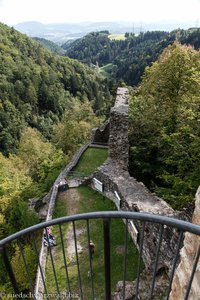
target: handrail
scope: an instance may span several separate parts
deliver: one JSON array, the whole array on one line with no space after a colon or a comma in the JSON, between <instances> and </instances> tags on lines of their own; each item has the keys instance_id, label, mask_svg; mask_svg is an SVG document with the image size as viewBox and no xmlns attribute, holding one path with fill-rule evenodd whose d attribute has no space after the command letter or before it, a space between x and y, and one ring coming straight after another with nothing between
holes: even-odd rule
<instances>
[{"instance_id":1,"label":"handrail","mask_svg":"<svg viewBox=\"0 0 200 300\"><path fill-rule=\"evenodd\" d=\"M118 218L123 219L125 227L123 270L122 278L123 282L123 299L125 299L126 289L126 276L127 262L126 258L127 252L127 241L128 243L127 233L132 220L141 222L139 232L139 238L136 243L139 251L139 255L137 273L136 294L139 298L140 292L139 286L140 284L141 262L143 258L143 252L147 251L146 247L152 247L147 243L148 235L143 234L146 229L148 234L148 224L157 224L156 229L156 238L155 249L147 250L155 252L155 256L152 261L152 274L151 285L149 291L149 299L153 299L155 292L157 271L159 270L159 259L163 256L163 252L167 248L161 249L161 244L163 248L164 233L167 226L176 230L172 231L177 239L177 243L174 249L170 253L172 261L170 266L166 264L169 269L169 283L165 292L165 300L169 299L172 284L183 240L183 233L188 232L200 236L200 226L188 222L173 218L160 215L156 215L148 213L144 213L125 211L106 211L102 212L94 212L72 215L50 220L30 227L5 238L0 241L0 250L10 281L15 293L19 294L19 287L8 256L6 245L15 240L17 241L26 272L26 279L35 300L43 299L43 295L47 295L47 288L45 278L45 271L40 263L40 258L38 254L34 232L43 229L48 243L48 251L55 281L55 288L59 297L62 293L60 288L54 261L54 256L51 247L50 241L47 230L48 226L58 225L59 229L63 256L63 265L65 269L69 294L71 289L68 272L68 266L65 252L61 225L65 223L71 222L73 226L73 231L76 263L78 274L78 282L80 295L80 299L83 299L83 287L79 263L79 257L77 245L76 227L75 224L76 221L85 220L87 227L87 238L89 258L89 263L90 269L89 274L93 274L92 255L90 248L90 234L89 221L92 219L102 219L103 223L104 253L105 290L105 300L111 300L111 262L110 251L111 247L110 228L110 220ZM33 242L36 256L38 261L38 271L41 275L41 282L36 282L37 288L33 292L33 282L30 276L29 270L23 250L20 238L29 234ZM185 292L185 300L188 299L192 285L200 255L200 246L199 246L193 265L191 273L188 279L187 289ZM94 299L94 287L92 275L91 276L91 285L92 299Z\"/></svg>"},{"instance_id":2,"label":"handrail","mask_svg":"<svg viewBox=\"0 0 200 300\"><path fill-rule=\"evenodd\" d=\"M106 211L102 212L94 212L79 214L57 218L34 225L28 228L24 229L5 238L0 241L0 247L1 247L10 242L20 237L30 233L37 230L54 225L72 221L81 220L105 218L117 218L132 219L140 221L144 221L166 225L179 229L183 231L187 231L200 236L200 226L189 222L173 218L160 215L156 215L148 213L131 212L123 211Z\"/></svg>"}]
</instances>

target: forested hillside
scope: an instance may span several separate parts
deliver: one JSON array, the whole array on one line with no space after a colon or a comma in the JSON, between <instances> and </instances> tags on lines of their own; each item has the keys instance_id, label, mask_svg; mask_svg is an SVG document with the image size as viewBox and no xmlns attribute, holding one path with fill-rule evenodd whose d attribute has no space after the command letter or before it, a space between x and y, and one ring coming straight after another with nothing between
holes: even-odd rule
<instances>
[{"instance_id":1,"label":"forested hillside","mask_svg":"<svg viewBox=\"0 0 200 300\"><path fill-rule=\"evenodd\" d=\"M35 41L5 25L0 24L0 238L40 221L37 214L28 208L28 199L35 197L41 197L47 193L56 177L75 151L86 141L92 128L97 126L106 118L113 101L110 91L112 87L112 81L123 81L129 85L141 84L131 88L130 109L130 173L167 201L176 209L180 209L192 200L200 181L200 157L199 153L200 143L200 52L198 51L200 44L200 29L177 30L170 33L164 32L148 32L137 35L126 33L126 40L110 40L108 31L92 33L73 43L63 46L69 56L81 60L84 64L70 58L54 54ZM24 252L31 266L37 266L32 254L33 250L28 240L23 240ZM12 249L12 263L22 283L21 274L19 270L19 250ZM6 284L6 272L0 272L0 291L2 282ZM52 50L53 45L43 41ZM180 44L192 44L195 48ZM103 77L103 73L109 74L108 78ZM28 290L23 285L21 290ZM0 259L0 268L2 271L2 263ZM36 273L33 267L33 277Z\"/></svg>"},{"instance_id":2,"label":"forested hillside","mask_svg":"<svg viewBox=\"0 0 200 300\"><path fill-rule=\"evenodd\" d=\"M54 55L49 51L45 49L38 43L7 26L0 24L0 52L1 56L0 67L0 126L1 130L0 137L0 151L6 155L17 150L19 140L22 130L28 125L38 129L45 137L50 138L52 130L52 125L58 122L69 105L74 97L82 102L86 101L90 101L95 112L100 115L105 113L111 102L111 96L108 89L107 80L100 76L96 71L78 62L65 57Z\"/></svg>"},{"instance_id":3,"label":"forested hillside","mask_svg":"<svg viewBox=\"0 0 200 300\"><path fill-rule=\"evenodd\" d=\"M100 75L96 70L69 58L53 54L44 48L37 42L5 25L0 23L0 153L0 238L30 225L38 221L36 214L29 210L27 204L29 198L44 195L50 188L56 177L75 151L87 140L91 128L98 126L108 111L112 101L112 97L108 89L107 80Z\"/></svg>"},{"instance_id":4,"label":"forested hillside","mask_svg":"<svg viewBox=\"0 0 200 300\"><path fill-rule=\"evenodd\" d=\"M141 33L137 36L131 33L125 33L125 40L113 40L109 39L109 32L105 31L91 33L80 39L70 44L65 44L61 47L65 49L68 56L79 60L85 63L98 65L114 79L118 81L123 79L127 85L134 85L138 84L145 69L145 67L151 65L151 63L155 61L165 48L176 40L180 41L183 44L192 44L197 50L200 46L200 29L195 29L183 30L177 30L170 32L156 31Z\"/></svg>"},{"instance_id":5,"label":"forested hillside","mask_svg":"<svg viewBox=\"0 0 200 300\"><path fill-rule=\"evenodd\" d=\"M188 46L183 46L176 42L165 49L159 58L151 67L146 69L143 79L140 85L133 90L133 95L130 102L130 171L133 176L142 181L152 190L169 202L176 209L180 209L193 200L196 191L200 183L200 155L199 155L200 143L200 52Z\"/></svg>"},{"instance_id":6,"label":"forested hillside","mask_svg":"<svg viewBox=\"0 0 200 300\"><path fill-rule=\"evenodd\" d=\"M65 51L62 47L55 43L51 41L44 38L34 37L33 39L40 43L44 48L46 48L52 52L60 55L64 55Z\"/></svg>"}]
</instances>

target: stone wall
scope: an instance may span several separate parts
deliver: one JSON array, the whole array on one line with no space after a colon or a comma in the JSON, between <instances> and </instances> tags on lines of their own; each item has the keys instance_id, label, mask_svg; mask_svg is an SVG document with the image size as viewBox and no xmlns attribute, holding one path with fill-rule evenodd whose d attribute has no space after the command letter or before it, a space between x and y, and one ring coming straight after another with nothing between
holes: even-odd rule
<instances>
[{"instance_id":1,"label":"stone wall","mask_svg":"<svg viewBox=\"0 0 200 300\"><path fill-rule=\"evenodd\" d=\"M115 203L117 203L118 209L125 210L143 212L167 216L190 221L193 212L192 222L200 225L200 187L196 195L196 202L195 211L193 204L189 205L184 211L179 212L175 211L164 201L155 195L151 193L147 189L142 183L138 182L128 174L128 167L129 155L128 150L129 146L128 139L128 89L118 89L115 106L111 109L110 116L109 156L106 162L94 173L93 177L100 181L103 185L103 193ZM178 268L176 270L172 286L172 291L170 295L170 300L183 300L190 276L194 260L196 256L200 242L200 237L194 235L186 232L184 241L184 245L181 251ZM160 250L157 272L158 283L161 278L161 283L156 290L159 299L162 285L167 287L166 277L158 270L164 270L169 274L171 270L175 254L179 234L178 230L168 227L164 227L163 240ZM154 264L160 229L158 225L146 223L144 235L143 258L146 270L143 273L145 279L141 286L146 283L146 287L151 282L151 278L152 270ZM199 287L200 277L200 263L199 261L193 281L192 288L190 294L189 299L194 300L200 299L200 291ZM134 299L134 291L135 287L134 283L130 283L126 291L132 293ZM114 299L122 299L121 294L120 283ZM140 232L141 226L140 222L134 220L136 229ZM130 226L128 231L131 233ZM119 198L120 200L120 208L119 205ZM138 248L137 241L135 241Z\"/></svg>"},{"instance_id":2,"label":"stone wall","mask_svg":"<svg viewBox=\"0 0 200 300\"><path fill-rule=\"evenodd\" d=\"M174 216L174 210L164 201L148 191L146 187L141 183L136 181L134 178L130 177L128 171L124 171L118 164L114 164L110 158L94 173L94 177L103 183L103 193L115 203L116 197L116 191L121 200L120 210L146 212L154 214L158 214L168 216ZM158 225L150 223L146 223L144 238L143 257L144 262L147 269L152 270L155 259L155 256L158 243L159 231L160 229ZM162 243L158 267L158 270L165 268L167 271L171 269L172 262L175 252L178 234L176 230L169 227L164 229L163 238L164 242ZM134 223L139 232L141 228L140 222L134 222Z\"/></svg>"},{"instance_id":3,"label":"stone wall","mask_svg":"<svg viewBox=\"0 0 200 300\"><path fill-rule=\"evenodd\" d=\"M128 168L129 156L129 151L128 130L129 126L128 119L128 89L126 88L118 88L117 93L115 105L112 109L111 107L110 116L110 125L109 148L109 155L111 159L121 166L121 168L126 170Z\"/></svg>"},{"instance_id":4,"label":"stone wall","mask_svg":"<svg viewBox=\"0 0 200 300\"><path fill-rule=\"evenodd\" d=\"M109 137L110 133L110 120L107 120L103 125L98 128L96 128L92 129L91 138L90 140L92 144L108 144Z\"/></svg>"},{"instance_id":5,"label":"stone wall","mask_svg":"<svg viewBox=\"0 0 200 300\"><path fill-rule=\"evenodd\" d=\"M184 299L184 298L188 284L189 279L191 274L193 263L199 247L200 245L200 237L190 233L185 233L184 245L181 251L181 258L180 263L177 268L175 273L173 282L172 287L172 291L170 295L170 300L180 300ZM200 299L200 261L199 261L193 281L189 298L191 300L195 300ZM195 224L200 225L200 186L196 193L195 200L195 209L193 214L192 221Z\"/></svg>"},{"instance_id":6,"label":"stone wall","mask_svg":"<svg viewBox=\"0 0 200 300\"><path fill-rule=\"evenodd\" d=\"M128 170L129 152L128 129L128 90L125 88L118 88L117 96L115 106L111 109L110 116L109 159L94 173L94 177L103 183L103 190L104 194L115 202L116 202L116 191L121 201L120 209L131 211L146 212L154 214L158 214L168 216L175 216L175 213L171 207L164 201L150 192L144 185L143 183L138 182L132 177L130 177ZM159 234L159 226L154 224L147 223L145 229L144 241L143 258L147 269L152 270L155 258ZM165 228L163 235L164 241L161 247L159 264L158 265L158 270L165 268L166 270L170 270L172 263L172 259L174 255L174 251L177 240L178 233L170 228ZM135 222L135 225L139 232L141 226L140 222Z\"/></svg>"}]
</instances>

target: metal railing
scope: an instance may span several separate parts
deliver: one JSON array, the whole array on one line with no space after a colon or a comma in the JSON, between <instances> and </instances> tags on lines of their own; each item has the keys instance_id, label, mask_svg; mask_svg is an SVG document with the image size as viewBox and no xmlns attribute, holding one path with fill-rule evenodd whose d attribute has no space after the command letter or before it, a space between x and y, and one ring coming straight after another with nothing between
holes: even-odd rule
<instances>
[{"instance_id":1,"label":"metal railing","mask_svg":"<svg viewBox=\"0 0 200 300\"><path fill-rule=\"evenodd\" d=\"M78 240L76 222L81 221L86 233L87 239L87 248L89 260L89 273L93 275L93 261L90 246L91 232L90 224L92 220L102 220L103 231L104 261L105 295L103 299L109 300L112 298L111 293L111 258L110 248L111 244L110 227L110 220L119 218L123 220L122 224L125 228L124 239L123 268L123 274L120 275L123 282L123 294L122 299L125 299L126 278L127 266L127 249L129 225L130 220L140 223L139 234L139 239L137 247L139 251L139 256L137 266L137 274L135 299L140 299L140 276L142 268L142 262L145 233L146 224L158 224L159 230L156 253L148 299L153 299L156 279L156 272L158 264L160 251L163 240L163 231L168 227L172 228L177 230L178 234L177 244L169 276L169 282L164 299L169 299L172 283L179 256L180 249L183 243L184 232L190 232L200 237L200 227L191 223L176 219L152 214L132 212L126 212L122 211L118 212L109 211L107 212L98 212L81 214L63 217L35 225L14 234L0 241L0 252L14 293L20 294L21 290L16 278L16 275L13 269L10 256L10 250L12 243L17 243L26 273L26 279L33 299L40 299L34 292L34 283L31 277L31 271L28 266L24 252L23 241L25 239L32 243L34 252L40 269L44 294L44 299L48 297L48 288L45 279L45 271L42 266L39 257L38 242L36 238L37 232L46 233L49 255L49 260L51 265L57 298L62 298L62 291L59 285L59 275L55 265L54 256L54 249L50 245L50 240L47 228L51 226L57 227L57 232L60 242L62 256L62 260L61 264L65 271L66 283L65 291L69 291L66 299L73 299L72 287L70 284L70 279L69 266L67 256L65 249L65 238L63 232L63 228L64 224L71 224L73 235L75 251L75 259L77 270L78 286L79 288L78 299L100 299L95 297L94 278L90 276L90 298L84 296L83 287L79 263ZM200 246L194 260L185 295L185 299L188 299L200 254Z\"/></svg>"}]
</instances>

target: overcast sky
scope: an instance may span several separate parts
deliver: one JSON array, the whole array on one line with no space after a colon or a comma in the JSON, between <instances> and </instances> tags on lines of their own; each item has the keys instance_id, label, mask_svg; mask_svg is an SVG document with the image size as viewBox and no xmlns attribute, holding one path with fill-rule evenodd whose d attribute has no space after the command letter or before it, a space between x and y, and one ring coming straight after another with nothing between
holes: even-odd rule
<instances>
[{"instance_id":1,"label":"overcast sky","mask_svg":"<svg viewBox=\"0 0 200 300\"><path fill-rule=\"evenodd\" d=\"M28 21L38 21L44 23L51 23L91 21L114 21L147 22L155 22L165 20L170 20L178 22L189 22L195 26L200 26L200 0L120 0L42 0L0 0L0 22L10 25L14 25L21 22Z\"/></svg>"}]
</instances>

